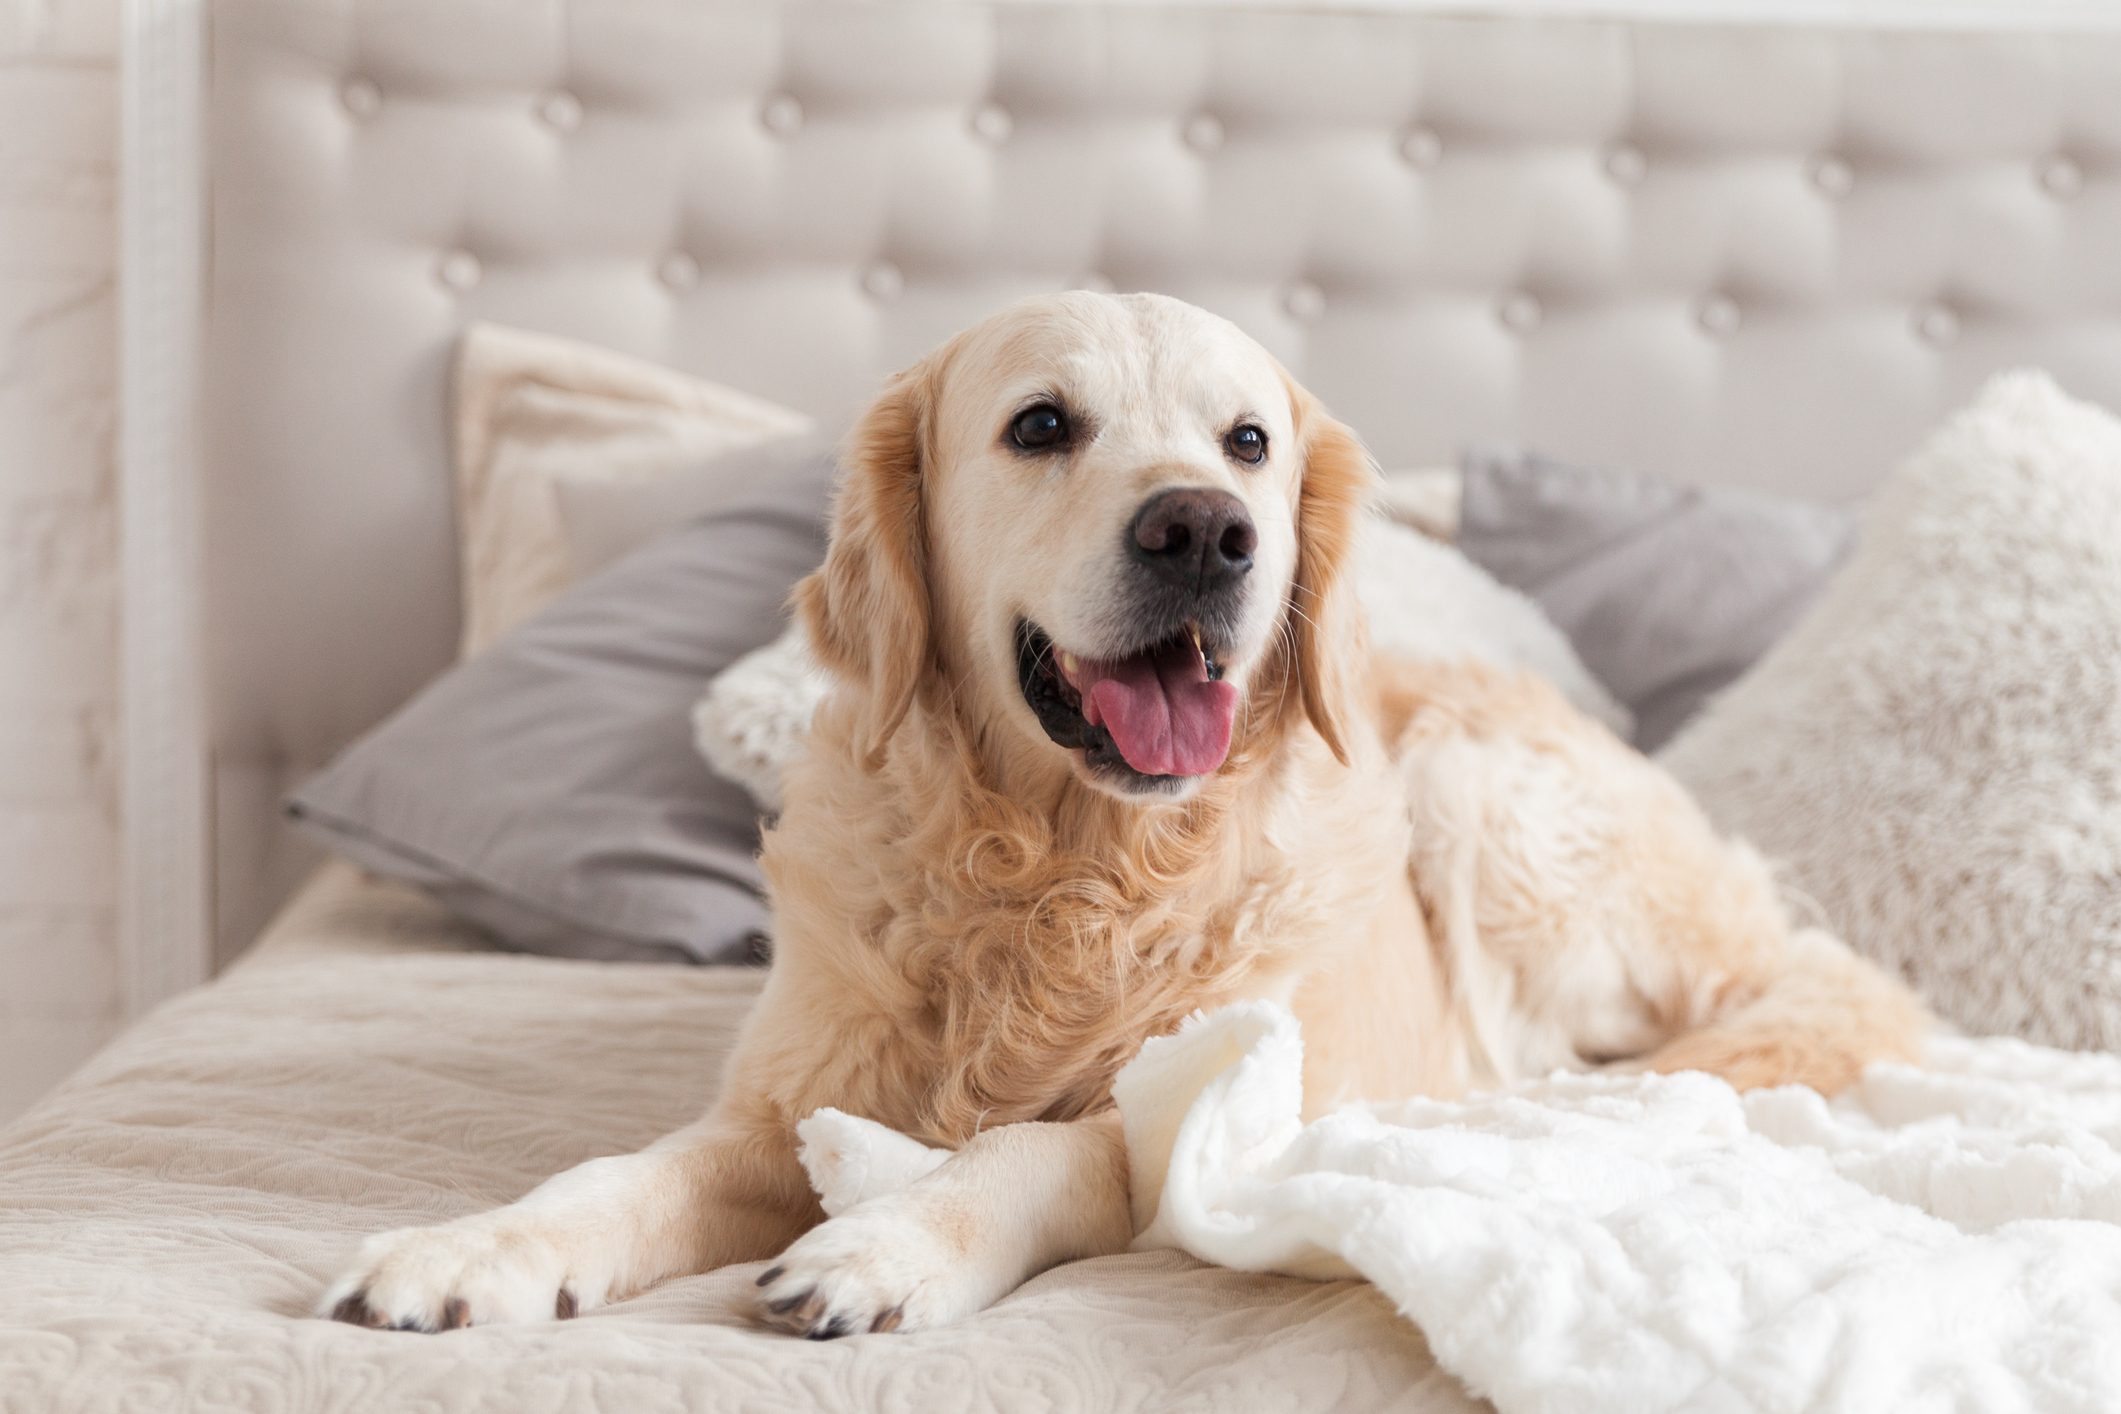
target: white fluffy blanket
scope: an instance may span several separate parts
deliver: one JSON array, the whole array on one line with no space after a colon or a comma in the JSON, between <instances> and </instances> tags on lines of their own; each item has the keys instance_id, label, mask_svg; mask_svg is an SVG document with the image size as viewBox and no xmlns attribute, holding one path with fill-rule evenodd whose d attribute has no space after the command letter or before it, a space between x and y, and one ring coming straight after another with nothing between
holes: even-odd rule
<instances>
[{"instance_id":1,"label":"white fluffy blanket","mask_svg":"<svg viewBox=\"0 0 2121 1414\"><path fill-rule=\"evenodd\" d=\"M1285 1009L1255 1003L1223 1010L1146 1046L1115 1086L1135 1170L1140 1247L1175 1247L1224 1266L1320 1277L1359 1274L1379 1286L1423 1332L1440 1362L1503 1411L1812 1410L2109 1411L2121 1406L2121 1057L2056 1052L2006 1040L1937 1039L1924 1067L1878 1065L1853 1092L1831 1103L1797 1087L1742 1096L1708 1076L1567 1075L1462 1102L1420 1101L1300 1122L1301 1035ZM832 1210L917 1178L942 1157L876 1126L827 1111L806 1124L807 1161Z\"/></svg>"}]
</instances>

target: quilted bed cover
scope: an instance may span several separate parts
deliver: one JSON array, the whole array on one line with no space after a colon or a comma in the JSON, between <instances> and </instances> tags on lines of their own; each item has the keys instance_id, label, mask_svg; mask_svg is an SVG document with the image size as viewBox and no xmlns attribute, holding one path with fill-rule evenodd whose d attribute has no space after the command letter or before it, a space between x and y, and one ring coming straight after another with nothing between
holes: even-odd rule
<instances>
[{"instance_id":1,"label":"quilted bed cover","mask_svg":"<svg viewBox=\"0 0 2121 1414\"><path fill-rule=\"evenodd\" d=\"M1222 1271L1165 1251L1060 1267L955 1329L811 1343L750 1329L741 1313L753 1266L681 1280L571 1322L423 1336L359 1329L310 1318L316 1295L365 1233L455 1216L508 1200L579 1159L635 1148L697 1114L761 976L755 970L567 962L491 952L425 900L332 866L316 879L247 958L218 981L156 1011L0 1136L0 1410L420 1410L424 1411L905 1410L1462 1410L1482 1407L1433 1362L1421 1338L1370 1285Z\"/></svg>"}]
</instances>

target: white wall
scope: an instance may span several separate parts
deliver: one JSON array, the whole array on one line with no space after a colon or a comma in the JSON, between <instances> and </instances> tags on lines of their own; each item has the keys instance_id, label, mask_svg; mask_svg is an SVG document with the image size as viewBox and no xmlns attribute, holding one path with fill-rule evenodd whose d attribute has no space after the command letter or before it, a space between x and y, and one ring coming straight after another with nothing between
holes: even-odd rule
<instances>
[{"instance_id":1,"label":"white wall","mask_svg":"<svg viewBox=\"0 0 2121 1414\"><path fill-rule=\"evenodd\" d=\"M117 1025L115 882L118 854L114 749L116 672L115 362L116 0L0 0L0 1120L11 1116L88 1055Z\"/></svg>"}]
</instances>

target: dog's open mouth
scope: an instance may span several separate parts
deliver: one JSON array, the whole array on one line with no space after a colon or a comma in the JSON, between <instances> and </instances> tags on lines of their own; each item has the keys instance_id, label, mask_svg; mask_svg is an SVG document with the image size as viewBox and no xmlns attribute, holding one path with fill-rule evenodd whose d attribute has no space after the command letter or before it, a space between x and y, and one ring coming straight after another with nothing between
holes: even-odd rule
<instances>
[{"instance_id":1,"label":"dog's open mouth","mask_svg":"<svg viewBox=\"0 0 2121 1414\"><path fill-rule=\"evenodd\" d=\"M1238 695L1197 623L1188 623L1176 634L1119 658L1087 659L1057 647L1043 630L1025 620L1017 628L1018 669L1023 695L1051 740L1064 747L1083 750L1089 767L1160 781L1213 774L1229 752Z\"/></svg>"}]
</instances>

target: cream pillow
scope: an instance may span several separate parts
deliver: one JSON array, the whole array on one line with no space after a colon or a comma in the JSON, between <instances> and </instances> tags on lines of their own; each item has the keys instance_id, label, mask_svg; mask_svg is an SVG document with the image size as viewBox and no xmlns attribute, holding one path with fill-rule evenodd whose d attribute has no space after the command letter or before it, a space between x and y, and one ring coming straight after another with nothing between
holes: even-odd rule
<instances>
[{"instance_id":1,"label":"cream pillow","mask_svg":"<svg viewBox=\"0 0 2121 1414\"><path fill-rule=\"evenodd\" d=\"M1867 512L1857 548L1796 628L1687 728L1661 758L1718 822L1782 863L1787 882L1857 948L1905 975L1943 1015L1967 1029L2077 1047L2121 1047L2121 419L2063 394L2043 373L2000 376L1894 475Z\"/></svg>"},{"instance_id":2,"label":"cream pillow","mask_svg":"<svg viewBox=\"0 0 2121 1414\"><path fill-rule=\"evenodd\" d=\"M483 323L469 328L459 342L454 373L454 434L463 618L462 655L476 653L543 604L574 577L559 510L567 489L593 483L651 482L726 452L811 431L810 419L771 402L649 362L569 339Z\"/></svg>"}]
</instances>

